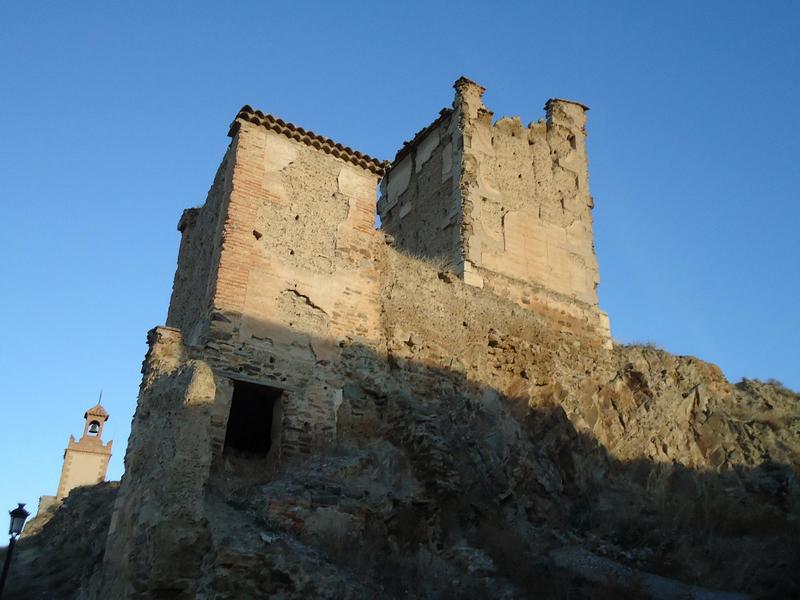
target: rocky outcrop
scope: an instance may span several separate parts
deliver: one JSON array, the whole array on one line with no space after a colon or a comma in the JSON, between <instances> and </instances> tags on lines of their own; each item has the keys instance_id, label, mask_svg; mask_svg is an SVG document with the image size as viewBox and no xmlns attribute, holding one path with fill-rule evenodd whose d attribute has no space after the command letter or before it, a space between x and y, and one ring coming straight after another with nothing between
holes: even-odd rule
<instances>
[{"instance_id":1,"label":"rocky outcrop","mask_svg":"<svg viewBox=\"0 0 800 600\"><path fill-rule=\"evenodd\" d=\"M525 371L535 390L524 398L470 382L458 373L415 365L415 369L373 361L358 346L343 349L361 369L351 371L338 413L338 444L314 457L287 461L277 473L243 469L237 460L227 460L213 474L201 500L208 542L176 556L170 567L178 574L191 566L200 572L191 596L175 589L172 597L396 598L527 597L673 597L690 589L695 597L726 598L722 591L766 598L791 598L800 592L795 575L800 565L796 544L800 498L797 471L798 395L780 386L753 381L730 385L716 367L690 357L677 357L654 348L618 346L592 374L576 374L559 365L545 382L519 343L496 331L490 342L495 361L511 372ZM58 589L60 598L79 597L99 560L114 492L113 486L77 489L39 534L22 541L11 597L38 598L43 589Z\"/></svg>"},{"instance_id":2,"label":"rocky outcrop","mask_svg":"<svg viewBox=\"0 0 800 600\"><path fill-rule=\"evenodd\" d=\"M39 515L26 526L25 534L17 544L12 565L3 598L48 599L75 598L89 588L89 581L101 565L114 500L118 489L118 482L106 482L91 486L75 487L52 514Z\"/></svg>"}]
</instances>

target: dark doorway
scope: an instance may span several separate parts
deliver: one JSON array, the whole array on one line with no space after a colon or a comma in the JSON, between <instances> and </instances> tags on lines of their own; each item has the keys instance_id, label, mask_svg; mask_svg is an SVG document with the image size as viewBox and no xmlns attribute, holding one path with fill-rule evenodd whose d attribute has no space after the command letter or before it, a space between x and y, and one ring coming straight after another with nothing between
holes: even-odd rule
<instances>
[{"instance_id":1,"label":"dark doorway","mask_svg":"<svg viewBox=\"0 0 800 600\"><path fill-rule=\"evenodd\" d=\"M234 387L224 443L225 449L230 448L251 453L266 454L270 451L273 442L277 436L273 426L279 426L281 389L252 383L233 380Z\"/></svg>"}]
</instances>

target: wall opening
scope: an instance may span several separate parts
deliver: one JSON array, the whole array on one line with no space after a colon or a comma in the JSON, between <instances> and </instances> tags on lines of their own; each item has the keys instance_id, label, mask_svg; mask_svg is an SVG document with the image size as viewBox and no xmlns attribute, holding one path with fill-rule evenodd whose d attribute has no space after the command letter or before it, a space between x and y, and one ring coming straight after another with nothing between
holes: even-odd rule
<instances>
[{"instance_id":1,"label":"wall opening","mask_svg":"<svg viewBox=\"0 0 800 600\"><path fill-rule=\"evenodd\" d=\"M269 386L234 380L234 385L224 444L225 451L232 449L249 453L266 455L279 443L281 407L280 401L283 390Z\"/></svg>"}]
</instances>

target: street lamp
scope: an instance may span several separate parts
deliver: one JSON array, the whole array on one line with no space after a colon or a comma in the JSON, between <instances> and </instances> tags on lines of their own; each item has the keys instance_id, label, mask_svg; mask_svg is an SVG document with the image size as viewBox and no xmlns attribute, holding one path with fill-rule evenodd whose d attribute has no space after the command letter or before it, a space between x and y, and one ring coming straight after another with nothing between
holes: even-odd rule
<instances>
[{"instance_id":1,"label":"street lamp","mask_svg":"<svg viewBox=\"0 0 800 600\"><path fill-rule=\"evenodd\" d=\"M9 529L10 538L6 553L2 574L0 578L0 599L2 596L10 566L12 554L17 540L22 531L25 521L30 514L24 509L25 503L19 503L17 508L9 512L11 519Z\"/></svg>"}]
</instances>

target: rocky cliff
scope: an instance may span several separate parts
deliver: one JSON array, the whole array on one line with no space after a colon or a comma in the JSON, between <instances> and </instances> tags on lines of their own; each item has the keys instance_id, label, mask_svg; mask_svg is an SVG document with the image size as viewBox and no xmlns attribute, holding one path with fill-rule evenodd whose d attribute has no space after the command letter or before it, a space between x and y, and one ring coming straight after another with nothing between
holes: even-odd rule
<instances>
[{"instance_id":1,"label":"rocky cliff","mask_svg":"<svg viewBox=\"0 0 800 600\"><path fill-rule=\"evenodd\" d=\"M486 338L487 367L497 371L498 387L476 385L458 373L423 366L421 356L432 349L415 347L413 335L381 366L356 346L345 348L354 366L339 412L338 443L332 451L282 465L276 474L248 468L247 457L229 455L204 492L209 542L202 550L202 576L196 597L211 598L498 598L736 597L789 598L800 594L798 580L800 397L777 384L747 380L731 386L716 367L691 357L677 357L652 347L616 346L611 353L583 356L575 347L537 346L507 333L493 330ZM8 593L13 598L82 597L98 565L115 489L112 485L76 489L49 523L22 541ZM184 597L179 586L151 597Z\"/></svg>"}]
</instances>

